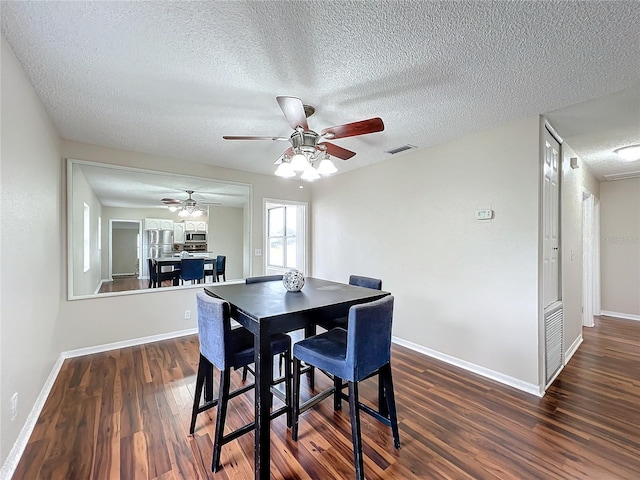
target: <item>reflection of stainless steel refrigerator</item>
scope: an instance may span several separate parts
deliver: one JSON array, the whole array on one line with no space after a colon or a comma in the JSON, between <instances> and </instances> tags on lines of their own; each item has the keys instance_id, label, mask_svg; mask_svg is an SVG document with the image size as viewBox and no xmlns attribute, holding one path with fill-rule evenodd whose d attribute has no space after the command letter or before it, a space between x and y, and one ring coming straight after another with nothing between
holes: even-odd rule
<instances>
[{"instance_id":1,"label":"reflection of stainless steel refrigerator","mask_svg":"<svg viewBox=\"0 0 640 480\"><path fill-rule=\"evenodd\" d=\"M173 230L146 230L144 238L144 249L146 257L144 264L145 269L148 277L149 274L148 269L148 262L146 259L151 258L158 258L164 256L168 256L172 255L173 249Z\"/></svg>"}]
</instances>

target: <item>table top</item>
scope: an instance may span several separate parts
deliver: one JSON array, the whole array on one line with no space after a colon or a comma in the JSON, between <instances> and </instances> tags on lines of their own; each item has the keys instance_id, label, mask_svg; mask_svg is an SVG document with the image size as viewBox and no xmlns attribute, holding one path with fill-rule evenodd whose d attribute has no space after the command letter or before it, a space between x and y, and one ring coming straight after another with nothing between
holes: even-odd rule
<instances>
[{"instance_id":1,"label":"table top","mask_svg":"<svg viewBox=\"0 0 640 480\"><path fill-rule=\"evenodd\" d=\"M387 292L309 277L306 277L304 286L300 292L287 292L281 280L248 284L226 284L206 286L205 290L211 295L225 300L247 315L258 321L271 318L344 304L361 303L378 299L390 294Z\"/></svg>"},{"instance_id":2,"label":"table top","mask_svg":"<svg viewBox=\"0 0 640 480\"><path fill-rule=\"evenodd\" d=\"M152 261L160 264L165 263L173 263L178 264L181 262L182 258L178 256L165 256L161 257L153 258ZM216 261L216 258L198 257L186 257L186 259L204 259L206 263L211 263Z\"/></svg>"}]
</instances>

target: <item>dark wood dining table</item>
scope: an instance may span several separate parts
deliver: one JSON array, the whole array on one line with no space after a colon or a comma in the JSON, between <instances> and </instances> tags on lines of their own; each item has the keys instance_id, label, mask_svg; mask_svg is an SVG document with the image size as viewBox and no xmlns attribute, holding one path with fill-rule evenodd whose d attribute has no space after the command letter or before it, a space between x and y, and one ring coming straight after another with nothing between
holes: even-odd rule
<instances>
[{"instance_id":1,"label":"dark wood dining table","mask_svg":"<svg viewBox=\"0 0 640 480\"><path fill-rule=\"evenodd\" d=\"M347 316L350 306L379 299L390 294L386 292L315 278L306 278L304 286L300 292L287 292L281 281L275 281L247 284L243 283L206 286L204 289L207 294L227 301L231 306L232 314L242 326L254 334L255 356L255 479L270 479L270 387L273 374L273 364L270 352L270 337L275 333L314 328L317 322L321 320Z\"/></svg>"}]
</instances>

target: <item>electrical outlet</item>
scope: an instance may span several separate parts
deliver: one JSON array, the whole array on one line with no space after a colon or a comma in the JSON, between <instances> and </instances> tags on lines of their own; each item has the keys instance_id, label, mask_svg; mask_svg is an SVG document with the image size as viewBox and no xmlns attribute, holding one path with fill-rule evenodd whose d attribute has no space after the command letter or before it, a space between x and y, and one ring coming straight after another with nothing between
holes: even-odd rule
<instances>
[{"instance_id":1,"label":"electrical outlet","mask_svg":"<svg viewBox=\"0 0 640 480\"><path fill-rule=\"evenodd\" d=\"M12 395L10 401L11 421L15 420L17 416L18 410L18 394L17 392Z\"/></svg>"},{"instance_id":2,"label":"electrical outlet","mask_svg":"<svg viewBox=\"0 0 640 480\"><path fill-rule=\"evenodd\" d=\"M191 314L190 310L185 310L184 318L186 319L190 319L191 318Z\"/></svg>"}]
</instances>

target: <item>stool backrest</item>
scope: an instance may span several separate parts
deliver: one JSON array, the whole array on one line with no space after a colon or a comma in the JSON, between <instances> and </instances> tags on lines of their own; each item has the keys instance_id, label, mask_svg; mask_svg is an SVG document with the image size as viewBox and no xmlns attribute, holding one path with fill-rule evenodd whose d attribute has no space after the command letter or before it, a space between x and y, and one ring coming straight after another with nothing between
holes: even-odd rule
<instances>
[{"instance_id":1,"label":"stool backrest","mask_svg":"<svg viewBox=\"0 0 640 480\"><path fill-rule=\"evenodd\" d=\"M347 370L353 368L355 377L353 381L360 381L390 361L391 335L393 315L394 296L388 295L381 299L366 303L352 306L349 311L347 334L347 349L346 358Z\"/></svg>"},{"instance_id":2,"label":"stool backrest","mask_svg":"<svg viewBox=\"0 0 640 480\"><path fill-rule=\"evenodd\" d=\"M221 371L225 369L227 359L226 355L227 349L226 341L230 336L231 327L230 322L230 307L228 302L213 297L203 292L196 292L197 302L198 328L200 347L200 353Z\"/></svg>"},{"instance_id":3,"label":"stool backrest","mask_svg":"<svg viewBox=\"0 0 640 480\"><path fill-rule=\"evenodd\" d=\"M204 278L204 258L193 258L189 259L181 259L181 278L184 280L198 280Z\"/></svg>"},{"instance_id":4,"label":"stool backrest","mask_svg":"<svg viewBox=\"0 0 640 480\"><path fill-rule=\"evenodd\" d=\"M382 289L382 280L370 277L361 276L355 275L351 275L349 278L349 284L351 285L380 290Z\"/></svg>"},{"instance_id":5,"label":"stool backrest","mask_svg":"<svg viewBox=\"0 0 640 480\"><path fill-rule=\"evenodd\" d=\"M218 255L216 258L216 270L218 275L222 275L225 271L226 265L226 256L222 255Z\"/></svg>"}]
</instances>

